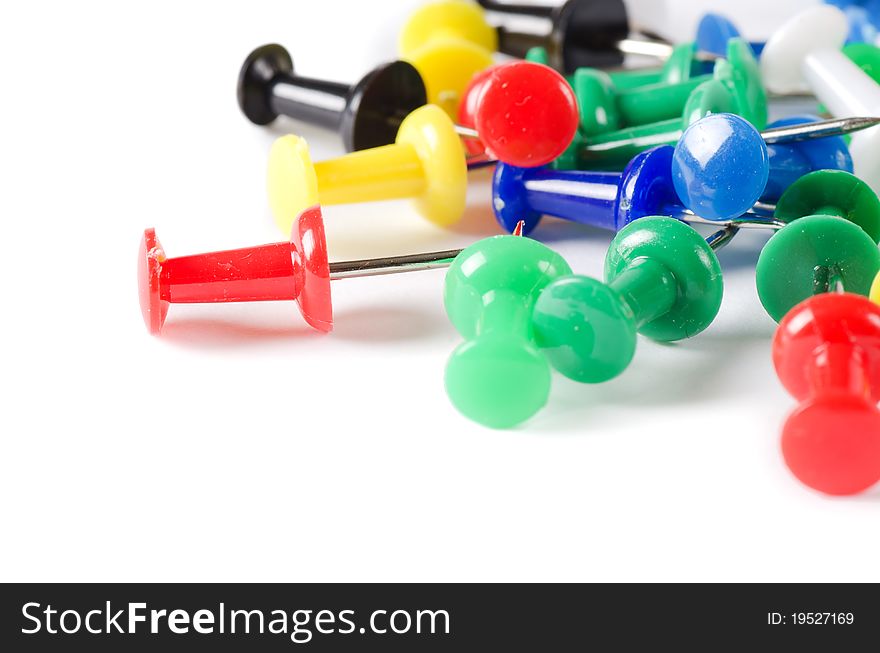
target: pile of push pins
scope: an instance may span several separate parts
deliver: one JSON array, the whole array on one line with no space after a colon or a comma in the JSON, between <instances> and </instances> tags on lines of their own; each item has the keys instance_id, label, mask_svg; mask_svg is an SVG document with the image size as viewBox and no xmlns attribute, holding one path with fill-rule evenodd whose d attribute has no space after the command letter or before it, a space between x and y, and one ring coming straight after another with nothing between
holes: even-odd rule
<instances>
[{"instance_id":1,"label":"pile of push pins","mask_svg":"<svg viewBox=\"0 0 880 653\"><path fill-rule=\"evenodd\" d=\"M237 250L168 258L153 229L146 229L138 258L141 310L150 333L160 334L171 303L296 300L307 324L324 332L332 331L331 280L447 267L443 300L450 320L463 339L446 364L445 383L450 402L469 419L494 428L512 428L538 413L549 400L553 370L584 384L604 383L622 373L635 356L638 334L664 343L694 337L711 325L721 307L723 272L715 253L747 228L772 231L755 268L758 294L768 314L779 323L771 351L780 381L799 403L782 430L782 451L787 465L804 484L831 495L857 494L880 480L880 167L880 49L862 41L876 38L880 14L874 2L817 5L792 18L765 43L750 43L722 16L706 15L692 43L673 46L631 28L621 0L570 0L558 6L444 0L422 6L401 30L399 60L378 67L351 85L303 77L280 44L255 49L242 66L238 90L239 107L251 122L265 126L281 115L337 130L349 155L313 163L305 140L290 134L276 140L269 157L268 188L271 210L287 241ZM471 169L494 166L492 206L502 233L459 250L329 263L320 205L411 198L421 216L443 227L461 219ZM528 236L545 215L615 231L601 280L575 274L561 255ZM791 93L815 97L816 116L793 116L768 125L768 102ZM628 53L661 58L660 68L622 69ZM707 239L692 227L696 224L716 227ZM516 31L523 20L535 22L533 31Z\"/></svg>"}]
</instances>

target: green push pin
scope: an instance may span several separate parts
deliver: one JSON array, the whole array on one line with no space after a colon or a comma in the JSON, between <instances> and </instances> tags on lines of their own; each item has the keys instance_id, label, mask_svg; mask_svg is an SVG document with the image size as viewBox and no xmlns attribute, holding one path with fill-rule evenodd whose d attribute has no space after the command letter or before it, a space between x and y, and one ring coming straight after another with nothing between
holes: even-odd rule
<instances>
[{"instance_id":1,"label":"green push pin","mask_svg":"<svg viewBox=\"0 0 880 653\"><path fill-rule=\"evenodd\" d=\"M716 64L714 78L700 84L689 96L680 117L626 128L588 137L579 131L569 148L551 165L558 170L622 169L637 155L649 148L664 145L675 145L689 126L710 114L729 113L743 117L760 130L766 126L767 116L766 96L760 82L760 73L750 47L739 39L730 42L730 61L719 60Z\"/></svg>"},{"instance_id":2,"label":"green push pin","mask_svg":"<svg viewBox=\"0 0 880 653\"><path fill-rule=\"evenodd\" d=\"M536 241L518 236L498 236L480 241L461 251L447 273L444 294L445 307L451 322L466 341L453 352L446 367L445 383L448 396L457 409L469 419L492 428L510 428L528 419L542 408L548 399L551 382L551 370L547 360L535 345L532 334L531 315L533 305L542 289L556 278L572 273L563 257Z\"/></svg>"},{"instance_id":3,"label":"green push pin","mask_svg":"<svg viewBox=\"0 0 880 653\"><path fill-rule=\"evenodd\" d=\"M695 42L675 45L669 57L660 69L655 68L615 71L607 72L616 90L628 90L655 84L675 84L686 81L701 75L708 79L712 77L705 72L708 63L697 56L697 48ZM534 47L527 52L525 60L549 66L549 55L544 47ZM567 80L572 83L574 75L568 75Z\"/></svg>"},{"instance_id":4,"label":"green push pin","mask_svg":"<svg viewBox=\"0 0 880 653\"><path fill-rule=\"evenodd\" d=\"M770 316L778 322L796 305L814 295L826 292L841 291L868 296L874 279L880 270L880 251L877 246L880 235L880 200L870 187L852 174L842 171L822 170L805 175L789 188L776 204L775 219L786 224L771 238L762 251L756 267L756 281L759 298Z\"/></svg>"},{"instance_id":5,"label":"green push pin","mask_svg":"<svg viewBox=\"0 0 880 653\"><path fill-rule=\"evenodd\" d=\"M576 275L561 277L548 284L537 299L532 318L536 342L555 369L573 380L584 383L600 383L616 377L626 369L634 355L638 333L659 341L670 342L695 336L710 325L719 311L723 293L721 269L714 251L729 240L733 232L723 232L709 243L690 226L669 217L646 217L632 222L620 231L611 243L605 262L605 283L588 277Z\"/></svg>"},{"instance_id":6,"label":"green push pin","mask_svg":"<svg viewBox=\"0 0 880 653\"><path fill-rule=\"evenodd\" d=\"M741 110L740 114L761 129L765 126L767 118L766 97L762 88L759 69L750 45L741 39L732 39L728 44L728 59L717 61L712 75L698 76L673 84L660 83L626 90L617 90L608 74L595 69L583 68L575 72L572 83L581 111L581 134L588 139L629 127L652 125L677 118L689 102L693 93L702 85L713 80L729 84Z\"/></svg>"}]
</instances>

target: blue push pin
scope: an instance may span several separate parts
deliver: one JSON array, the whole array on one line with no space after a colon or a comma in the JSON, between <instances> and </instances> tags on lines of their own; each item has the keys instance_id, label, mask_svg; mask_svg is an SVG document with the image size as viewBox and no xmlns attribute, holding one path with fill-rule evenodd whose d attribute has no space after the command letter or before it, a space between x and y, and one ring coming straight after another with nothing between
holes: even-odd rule
<instances>
[{"instance_id":1,"label":"blue push pin","mask_svg":"<svg viewBox=\"0 0 880 653\"><path fill-rule=\"evenodd\" d=\"M766 188L760 199L763 203L775 203L789 186L808 173L819 170L842 170L853 174L853 161L845 140L837 135L819 139L807 140L791 143L778 143L767 146L770 160L770 173ZM799 115L790 117L771 123L767 129L815 122L820 118L810 115Z\"/></svg>"},{"instance_id":2,"label":"blue push pin","mask_svg":"<svg viewBox=\"0 0 880 653\"><path fill-rule=\"evenodd\" d=\"M512 231L521 220L525 222L524 233L531 231L544 214L617 232L635 219L651 215L665 215L684 219L688 210L705 220L722 221L735 219L749 212L759 200L769 201L799 177L815 169L825 169L835 157L852 167L842 138L837 144L813 147L817 141L767 145L759 132L745 120L731 114L714 114L695 123L683 135L676 147L662 146L643 152L630 161L623 173L580 171L557 171L546 168L521 169L498 163L493 184L493 206L497 220L506 231Z\"/></svg>"},{"instance_id":3,"label":"blue push pin","mask_svg":"<svg viewBox=\"0 0 880 653\"><path fill-rule=\"evenodd\" d=\"M697 50L723 57L726 56L728 40L735 38L741 38L741 33L731 20L721 14L709 13L703 16L698 26L696 37ZM758 59L766 43L761 42L748 42Z\"/></svg>"}]
</instances>

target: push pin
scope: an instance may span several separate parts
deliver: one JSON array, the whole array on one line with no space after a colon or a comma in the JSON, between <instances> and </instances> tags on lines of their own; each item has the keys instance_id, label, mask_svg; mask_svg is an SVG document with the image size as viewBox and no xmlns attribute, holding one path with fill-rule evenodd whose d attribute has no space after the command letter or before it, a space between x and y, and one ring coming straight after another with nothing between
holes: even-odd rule
<instances>
[{"instance_id":1,"label":"push pin","mask_svg":"<svg viewBox=\"0 0 880 653\"><path fill-rule=\"evenodd\" d=\"M544 214L617 232L635 219L653 215L664 215L697 222L696 212L702 221L731 220L751 211L770 185L776 188L788 182L789 169L778 170L775 157L769 157L766 141L797 139L809 134L825 134L824 123L799 124L779 127L760 134L740 117L717 113L697 122L676 147L662 146L648 150L634 157L623 172L560 171L546 168L520 169L500 163L496 168L493 183L493 206L496 217L506 232L519 220L524 220L526 234L533 230ZM767 221L751 216L739 221L740 227L755 219L760 227ZM759 206L759 213L773 213L773 206Z\"/></svg>"},{"instance_id":2,"label":"push pin","mask_svg":"<svg viewBox=\"0 0 880 653\"><path fill-rule=\"evenodd\" d=\"M428 103L425 85L416 68L405 61L396 61L377 67L352 86L330 81L307 78L295 74L291 57L286 49L275 43L256 48L245 60L238 80L238 100L240 108L249 120L258 125L267 125L281 115L340 131L347 151L363 150L393 143L399 127L404 118L417 108Z\"/></svg>"},{"instance_id":3,"label":"push pin","mask_svg":"<svg viewBox=\"0 0 880 653\"><path fill-rule=\"evenodd\" d=\"M783 429L781 442L784 459L791 472L808 487L830 495L853 495L870 488L880 480L880 413L877 405L880 400L880 307L864 297L847 293L828 293L809 298L792 309L780 323L773 341L773 359L778 377L788 392L801 403L788 418Z\"/></svg>"},{"instance_id":4,"label":"push pin","mask_svg":"<svg viewBox=\"0 0 880 653\"><path fill-rule=\"evenodd\" d=\"M467 164L457 128L443 111L434 105L427 105L416 110L402 122L394 144L362 151L313 165L305 141L295 136L284 136L276 141L270 154L269 171L269 198L275 219L285 232L289 232L290 221L317 196L322 204L338 204L414 197L418 211L435 224L447 226L459 220L464 211L467 182ZM546 82L561 79L558 73L546 67L523 61L497 67L482 87L476 119L478 137L496 158L529 166L542 165L558 156L568 145L576 130L577 107L570 89L564 82L551 89Z\"/></svg>"},{"instance_id":5,"label":"push pin","mask_svg":"<svg viewBox=\"0 0 880 653\"><path fill-rule=\"evenodd\" d=\"M605 283L582 275L559 276L542 290L536 302L532 318L535 340L554 368L569 378L582 383L602 383L619 375L628 367L634 356L638 332L657 341L670 342L692 337L706 329L714 320L720 308L723 292L721 269L714 251L730 241L737 228L722 230L706 241L692 228L672 218L653 216L628 225L612 240L605 262Z\"/></svg>"},{"instance_id":6,"label":"push pin","mask_svg":"<svg viewBox=\"0 0 880 653\"><path fill-rule=\"evenodd\" d=\"M248 248L173 258L168 258L153 229L146 229L140 246L138 279L141 310L146 325L151 334L160 334L171 303L205 303L295 300L306 322L318 331L329 332L333 326L330 280L448 267L460 250L456 250L406 256L333 263L329 263L322 215L319 206L314 206L302 212L294 222L289 241Z\"/></svg>"},{"instance_id":7,"label":"push pin","mask_svg":"<svg viewBox=\"0 0 880 653\"><path fill-rule=\"evenodd\" d=\"M797 304L813 295L840 290L864 296L869 294L872 283L880 268L880 251L877 246L880 235L880 200L867 184L850 174L842 171L817 171L803 177L792 185L780 198L774 214L776 221L785 226L777 231L762 250L756 266L756 282L759 297L765 309L774 320L779 321Z\"/></svg>"},{"instance_id":8,"label":"push pin","mask_svg":"<svg viewBox=\"0 0 880 653\"><path fill-rule=\"evenodd\" d=\"M754 120L755 124L761 127L766 124L766 101L760 81L757 64L744 41L736 40L730 42L728 60L717 62L714 74L694 77L674 84L660 84L624 90L617 89L608 74L593 68L580 68L574 74L572 83L581 111L581 134L586 137L617 131L626 127L653 124L680 116L699 87L712 79L731 84L736 98L742 98L741 107L745 115Z\"/></svg>"},{"instance_id":9,"label":"push pin","mask_svg":"<svg viewBox=\"0 0 880 653\"><path fill-rule=\"evenodd\" d=\"M834 117L880 114L880 86L867 74L841 52L849 29L845 15L837 8L822 4L800 13L775 32L766 45L761 61L762 72L767 88L780 93L811 90ZM873 129L853 137L850 147L856 175L880 192L880 129Z\"/></svg>"},{"instance_id":10,"label":"push pin","mask_svg":"<svg viewBox=\"0 0 880 653\"><path fill-rule=\"evenodd\" d=\"M723 57L727 51L728 43L733 39L742 39L741 32L730 19L722 15L714 13L708 13L703 16L698 25L695 45L700 51L714 54ZM756 58L760 57L765 45L763 42L748 42Z\"/></svg>"},{"instance_id":11,"label":"push pin","mask_svg":"<svg viewBox=\"0 0 880 653\"><path fill-rule=\"evenodd\" d=\"M620 66L627 54L647 56L666 60L675 48L670 43L631 33L625 2L621 0L569 0L557 6L541 4L496 2L492 0L477 0L487 12L503 16L505 21L498 29L498 49L506 54L523 59L534 46L546 49L550 65L561 72L570 72L583 67L610 68ZM517 31L524 17L532 17L535 23L530 31Z\"/></svg>"},{"instance_id":12,"label":"push pin","mask_svg":"<svg viewBox=\"0 0 880 653\"><path fill-rule=\"evenodd\" d=\"M530 62L512 62L493 66L474 76L466 90L459 108L458 119L461 133L471 129L470 137L463 140L466 149L472 156L486 153L485 139L490 145L488 156L507 161L518 160L523 167L533 167L551 162L562 154L575 137L578 128L579 112L576 98L570 86L561 75L547 66ZM540 96L531 95L540 89Z\"/></svg>"},{"instance_id":13,"label":"push pin","mask_svg":"<svg viewBox=\"0 0 880 653\"><path fill-rule=\"evenodd\" d=\"M482 10L479 6L459 0L445 0L425 5L412 14L400 34L398 50L401 57L414 65L421 74L427 87L429 102L443 108L452 119L456 116L463 91L473 76L493 64L493 54L497 48L497 35L495 29L486 23Z\"/></svg>"},{"instance_id":14,"label":"push pin","mask_svg":"<svg viewBox=\"0 0 880 653\"><path fill-rule=\"evenodd\" d=\"M572 272L562 257L537 241L509 236L495 236L478 242L465 249L455 260L447 273L444 292L445 307L450 320L465 340L452 354L446 366L445 385L450 400L461 413L473 421L492 428L510 428L527 420L546 404L551 387L551 370L548 361L535 345L532 334L531 315L534 303L542 289L555 279Z\"/></svg>"},{"instance_id":15,"label":"push pin","mask_svg":"<svg viewBox=\"0 0 880 653\"><path fill-rule=\"evenodd\" d=\"M712 56L711 62L698 50L694 42L675 45L661 68L642 68L606 71L614 87L619 90L629 90L659 84L675 84L693 79L698 76L712 74L712 65L719 57ZM544 48L537 47L528 50L525 60L550 66L549 55ZM567 77L569 83L573 82L573 74Z\"/></svg>"}]
</instances>

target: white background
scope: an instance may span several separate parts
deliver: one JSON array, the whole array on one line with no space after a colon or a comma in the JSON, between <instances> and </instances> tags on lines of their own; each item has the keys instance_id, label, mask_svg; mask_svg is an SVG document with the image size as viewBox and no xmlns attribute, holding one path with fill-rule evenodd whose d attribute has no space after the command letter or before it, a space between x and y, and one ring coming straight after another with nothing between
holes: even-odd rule
<instances>
[{"instance_id":1,"label":"white background","mask_svg":"<svg viewBox=\"0 0 880 653\"><path fill-rule=\"evenodd\" d=\"M820 496L799 485L784 467L778 448L779 427L794 405L773 374L769 353L774 324L758 305L752 269L762 238L742 237L721 254L728 286L718 322L698 338L667 347L641 339L635 362L621 378L599 387L581 386L556 376L549 406L525 427L509 432L488 431L461 418L448 403L443 388L444 361L460 340L442 311L443 271L333 283L337 328L329 337L309 332L293 304L172 306L163 337L147 336L137 305L135 256L142 230L154 225L170 256L281 240L269 214L264 187L266 154L274 137L294 129L308 138L316 160L342 153L336 136L286 120L269 130L251 126L238 112L234 89L240 63L253 47L272 40L287 45L301 73L349 81L395 54L394 36L415 2L282 2L214 3L8 2L0 12L0 174L3 382L0 416L0 576L4 580L159 581L880 580L880 490L844 500ZM471 191L471 206L460 228L445 232L428 225L404 202L325 208L332 259L415 252L461 246L496 232L485 173ZM549 220L535 234L559 249L580 273L600 275L608 234ZM763 27L758 10L736 16L743 25ZM762 3L739 2L739 11Z\"/></svg>"}]
</instances>

